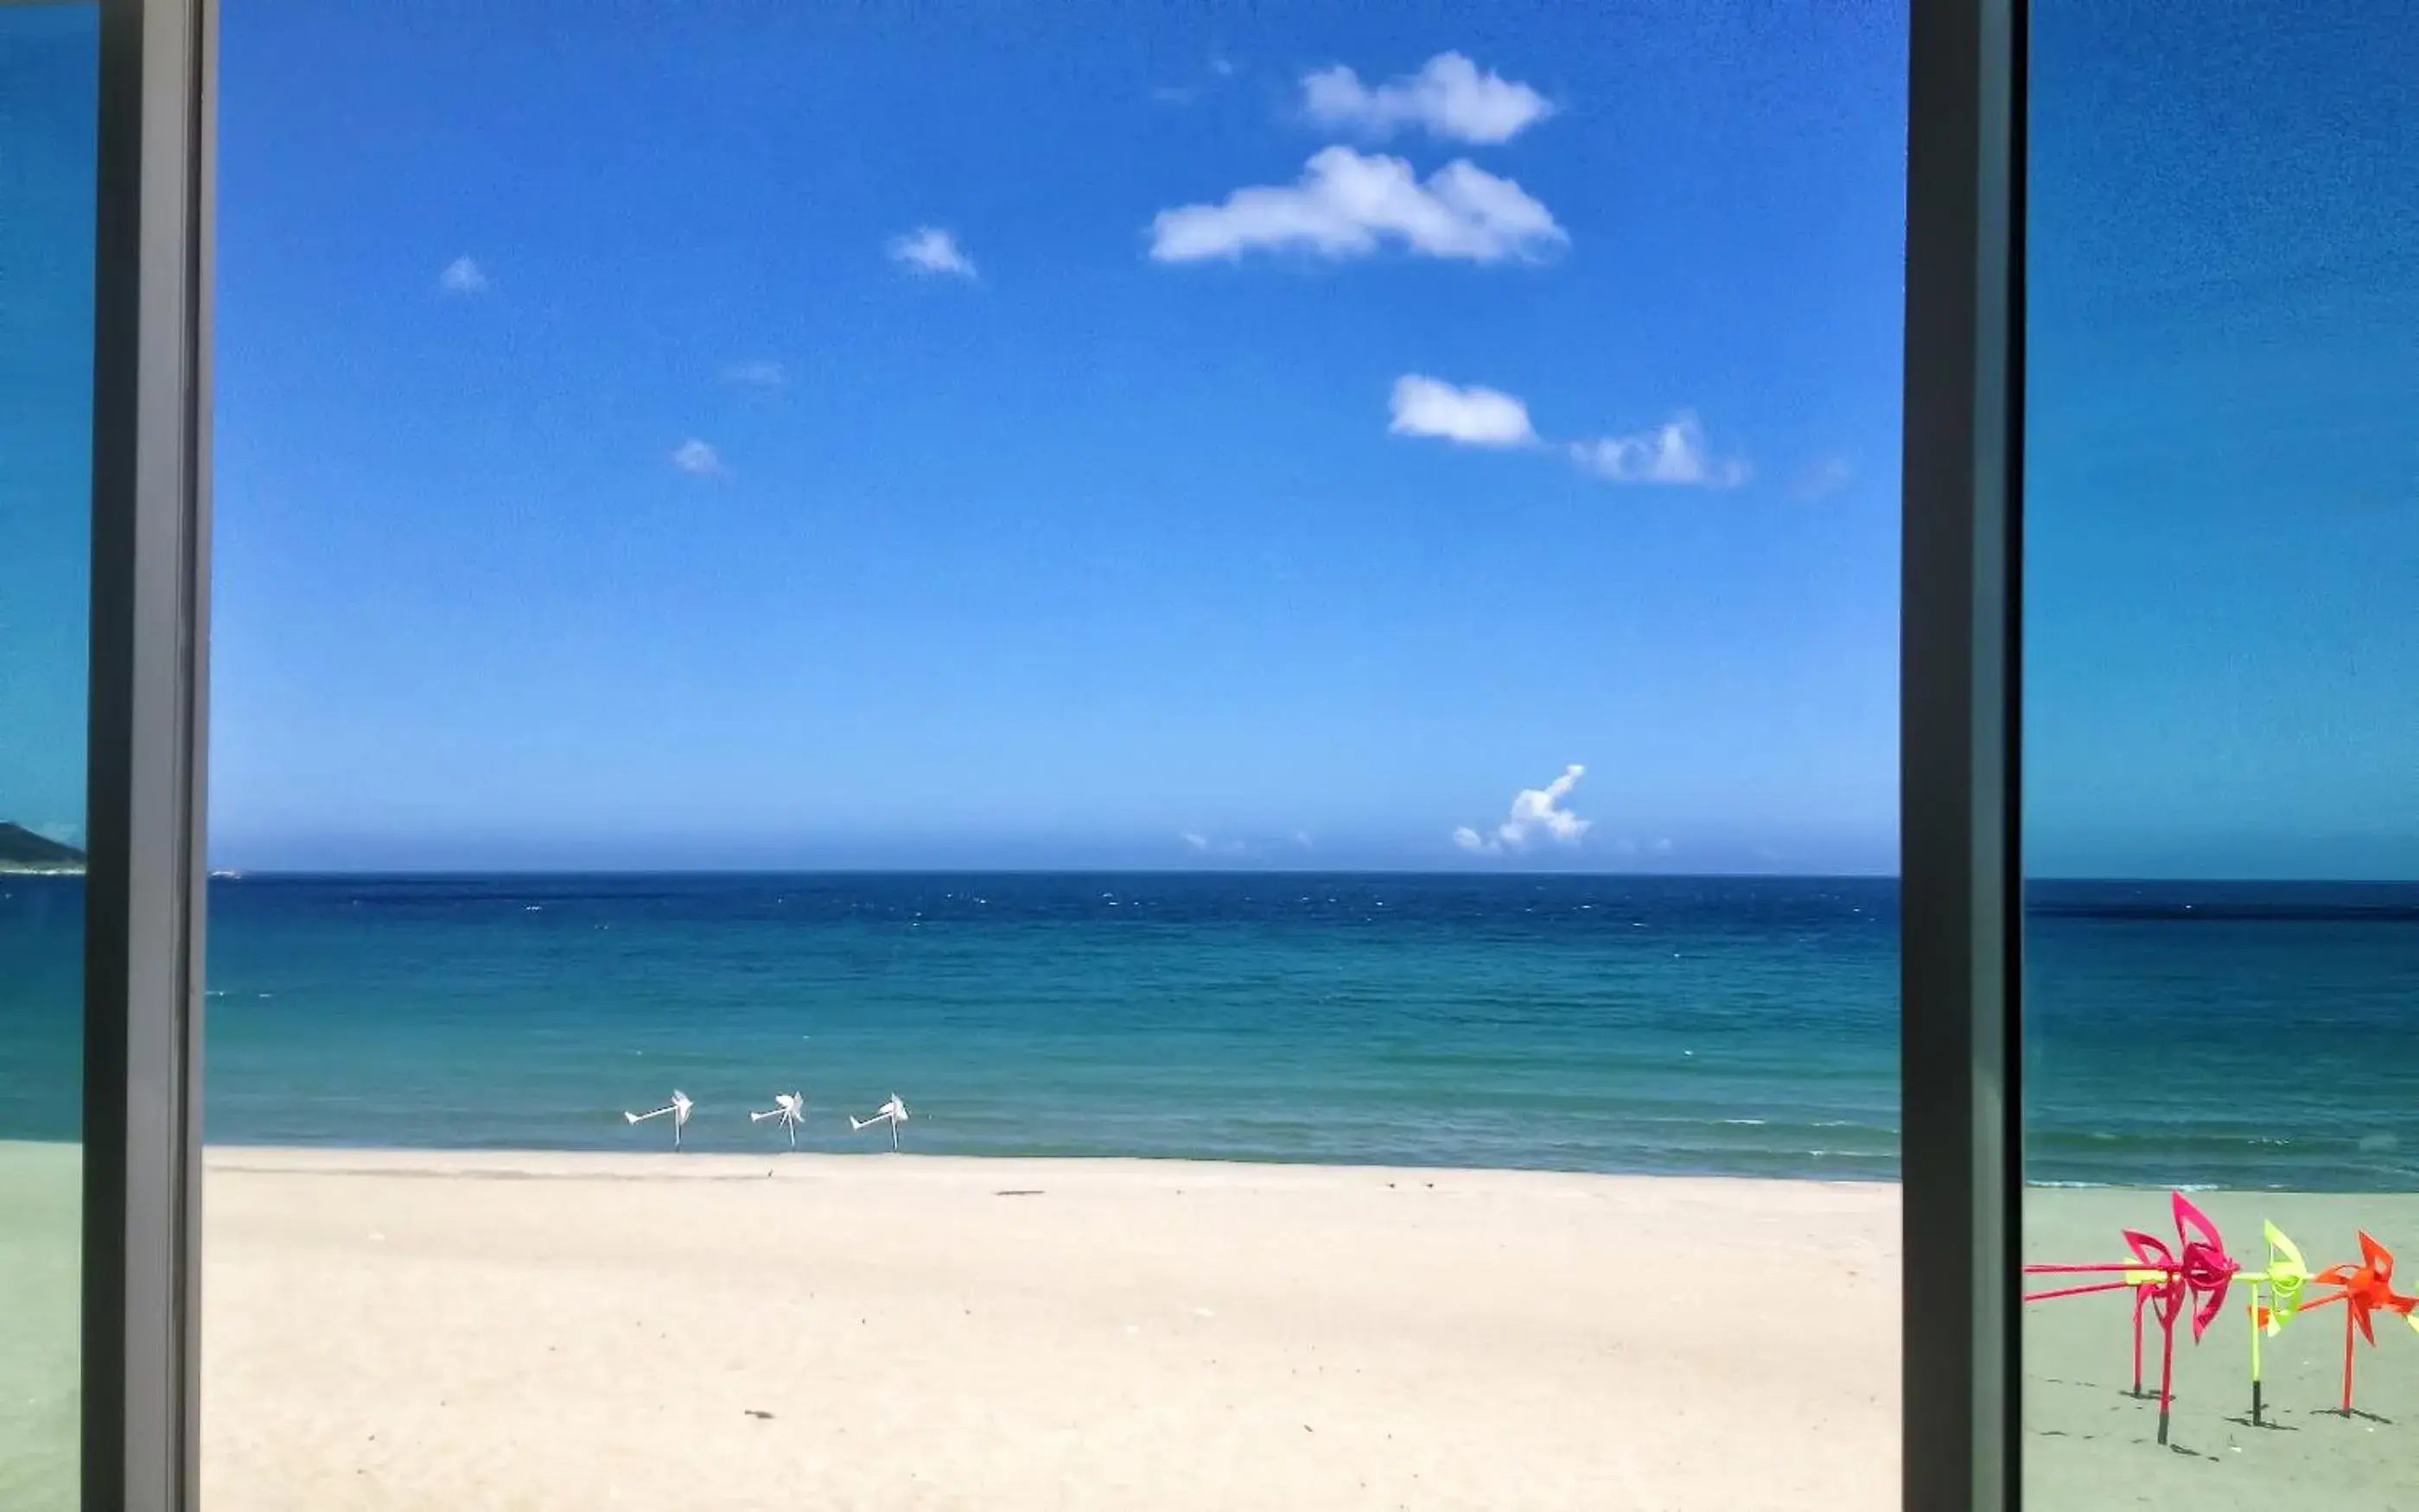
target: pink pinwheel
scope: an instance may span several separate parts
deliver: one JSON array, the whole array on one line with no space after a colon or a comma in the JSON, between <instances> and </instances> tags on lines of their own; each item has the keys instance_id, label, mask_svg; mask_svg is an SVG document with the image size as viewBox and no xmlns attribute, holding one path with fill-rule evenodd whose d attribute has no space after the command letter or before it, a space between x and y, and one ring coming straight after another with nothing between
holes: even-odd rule
<instances>
[{"instance_id":1,"label":"pink pinwheel","mask_svg":"<svg viewBox=\"0 0 2419 1512\"><path fill-rule=\"evenodd\" d=\"M2125 1289L2134 1291L2134 1395L2141 1395L2142 1315L2146 1306L2154 1312L2164 1336L2158 1443L2166 1443L2172 1398L2172 1364L2175 1323L2191 1302L2193 1337L2197 1343L2221 1309L2240 1264L2226 1254L2215 1225L2179 1191L2170 1196L2180 1245L2173 1251L2159 1238L2134 1229L2121 1232L2135 1260L2129 1262L2026 1264L2025 1274L2118 1274L2119 1279L2072 1286L2025 1295L2026 1302Z\"/></svg>"}]
</instances>

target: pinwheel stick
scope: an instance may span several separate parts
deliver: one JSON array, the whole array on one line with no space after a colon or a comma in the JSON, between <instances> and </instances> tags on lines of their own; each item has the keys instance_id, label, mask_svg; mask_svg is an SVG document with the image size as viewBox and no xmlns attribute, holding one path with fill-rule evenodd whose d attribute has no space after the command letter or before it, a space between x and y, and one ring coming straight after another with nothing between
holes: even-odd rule
<instances>
[{"instance_id":1,"label":"pinwheel stick","mask_svg":"<svg viewBox=\"0 0 2419 1512\"><path fill-rule=\"evenodd\" d=\"M2171 1388L2174 1333L2173 1319L2163 1320L2163 1354L2159 1416L2156 1442L2163 1446L2168 1443L2171 1400Z\"/></svg>"},{"instance_id":2,"label":"pinwheel stick","mask_svg":"<svg viewBox=\"0 0 2419 1512\"><path fill-rule=\"evenodd\" d=\"M2024 1266L2025 1273L2039 1275L2117 1275L2122 1278L2025 1293L2021 1300L2027 1303L2110 1291L2132 1290L2160 1274L2147 1270L2137 1261L2124 1262L2073 1263L2039 1263ZM2134 1321L2133 1396L2141 1397L2141 1346L2140 1309L2136 1309Z\"/></svg>"},{"instance_id":3,"label":"pinwheel stick","mask_svg":"<svg viewBox=\"0 0 2419 1512\"><path fill-rule=\"evenodd\" d=\"M2346 1304L2346 1320L2341 1414L2347 1417L2352 1416L2355 1353L2355 1329L2359 1321L2359 1314L2346 1291L2339 1291L2315 1299L2304 1306L2309 1309L2339 1303Z\"/></svg>"},{"instance_id":4,"label":"pinwheel stick","mask_svg":"<svg viewBox=\"0 0 2419 1512\"><path fill-rule=\"evenodd\" d=\"M2135 1283L2121 1280L2074 1286L2026 1293L2022 1300L2026 1302L2033 1302L2069 1296L2119 1290L2131 1290Z\"/></svg>"},{"instance_id":5,"label":"pinwheel stick","mask_svg":"<svg viewBox=\"0 0 2419 1512\"><path fill-rule=\"evenodd\" d=\"M2251 1421L2255 1427L2260 1426L2262 1408L2262 1382L2260 1339L2261 1327L2256 1286L2253 1298L2246 1306L2250 1328L2252 1401L2251 1406Z\"/></svg>"},{"instance_id":6,"label":"pinwheel stick","mask_svg":"<svg viewBox=\"0 0 2419 1512\"><path fill-rule=\"evenodd\" d=\"M2027 1275L2119 1275L2122 1279L2065 1287L2024 1294L2022 1300L2027 1303L2110 1291L2131 1290L2160 1277L2164 1273L2144 1267L2139 1260L2124 1262L2047 1263L2027 1264L2023 1268ZM2133 1396L2142 1397L2142 1344L2140 1310L2137 1306L2134 1317Z\"/></svg>"},{"instance_id":7,"label":"pinwheel stick","mask_svg":"<svg viewBox=\"0 0 2419 1512\"><path fill-rule=\"evenodd\" d=\"M2348 1306L2346 1311L2342 1407L2343 1415L2348 1418L2353 1413L2353 1379L2355 1356L2354 1329L2357 1319L2356 1310Z\"/></svg>"}]
</instances>

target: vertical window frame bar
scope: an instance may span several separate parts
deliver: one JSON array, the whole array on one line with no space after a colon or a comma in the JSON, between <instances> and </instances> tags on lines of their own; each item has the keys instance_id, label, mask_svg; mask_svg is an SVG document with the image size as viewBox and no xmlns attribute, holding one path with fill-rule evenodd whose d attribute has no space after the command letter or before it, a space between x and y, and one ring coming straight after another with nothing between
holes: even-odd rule
<instances>
[{"instance_id":1,"label":"vertical window frame bar","mask_svg":"<svg viewBox=\"0 0 2419 1512\"><path fill-rule=\"evenodd\" d=\"M214 185L215 0L100 0L100 96L94 357L93 552L86 872L82 1505L89 1512L190 1512L197 1504L201 1023L205 812L211 214Z\"/></svg>"},{"instance_id":2,"label":"vertical window frame bar","mask_svg":"<svg viewBox=\"0 0 2419 1512\"><path fill-rule=\"evenodd\" d=\"M1911 3L1902 584L1902 827L1903 1504L1911 1511L2018 1512L2021 1505L2019 1302L2015 1286L2022 1197L2020 771L2025 50L2027 0L1915 0Z\"/></svg>"}]
</instances>

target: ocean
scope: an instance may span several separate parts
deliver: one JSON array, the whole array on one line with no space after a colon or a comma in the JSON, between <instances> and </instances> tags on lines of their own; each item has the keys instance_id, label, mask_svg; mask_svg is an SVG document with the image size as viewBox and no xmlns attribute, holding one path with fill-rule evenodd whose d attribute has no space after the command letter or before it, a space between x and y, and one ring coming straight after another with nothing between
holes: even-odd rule
<instances>
[{"instance_id":1,"label":"ocean","mask_svg":"<svg viewBox=\"0 0 2419 1512\"><path fill-rule=\"evenodd\" d=\"M803 1149L872 1152L887 1136L848 1128L895 1091L908 1105L907 1149L944 1153L1163 1156L1887 1180L1897 1172L1897 890L1889 879L1256 874L857 875L246 877L211 882L206 1123L212 1142L468 1148L653 1149L670 1146L666 1123L625 1123L680 1089L696 1101L687 1149L772 1152L781 1134L745 1116L787 1090L808 1094ZM2043 883L2030 901L2026 1056L2028 1178L2041 1182L2380 1190L2419 1188L2419 887ZM0 878L0 1134L71 1132L73 1110L54 1094L73 1059L58 994L73 982L73 879Z\"/></svg>"}]
</instances>

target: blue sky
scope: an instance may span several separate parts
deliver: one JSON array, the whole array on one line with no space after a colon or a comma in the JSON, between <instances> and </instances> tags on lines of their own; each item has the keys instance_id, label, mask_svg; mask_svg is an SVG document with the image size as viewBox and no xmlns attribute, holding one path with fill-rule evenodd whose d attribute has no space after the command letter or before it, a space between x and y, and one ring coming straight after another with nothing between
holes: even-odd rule
<instances>
[{"instance_id":1,"label":"blue sky","mask_svg":"<svg viewBox=\"0 0 2419 1512\"><path fill-rule=\"evenodd\" d=\"M891 7L471 10L250 4L227 9L224 40L213 856L231 864L1251 864L1887 869L1894 842L1895 494L1903 65L1891 14L1659 11L1472 23L1442 8L1283 8L1207 19ZM1512 813L1575 763L1587 773L1547 821Z\"/></svg>"},{"instance_id":2,"label":"blue sky","mask_svg":"<svg viewBox=\"0 0 2419 1512\"><path fill-rule=\"evenodd\" d=\"M340 7L248 0L223 16L212 857L239 866L1267 865L1877 871L1894 864L1903 17L1897 6L1647 5L1472 17L1461 7L832 8ZM2411 25L2383 9L2326 31L2230 16L2186 50L2137 15L2049 18L2036 40L2028 847L2037 872L2126 875L2419 875L2419 610L2413 610L2414 190L2393 165L2414 123L2391 77Z\"/></svg>"}]
</instances>

